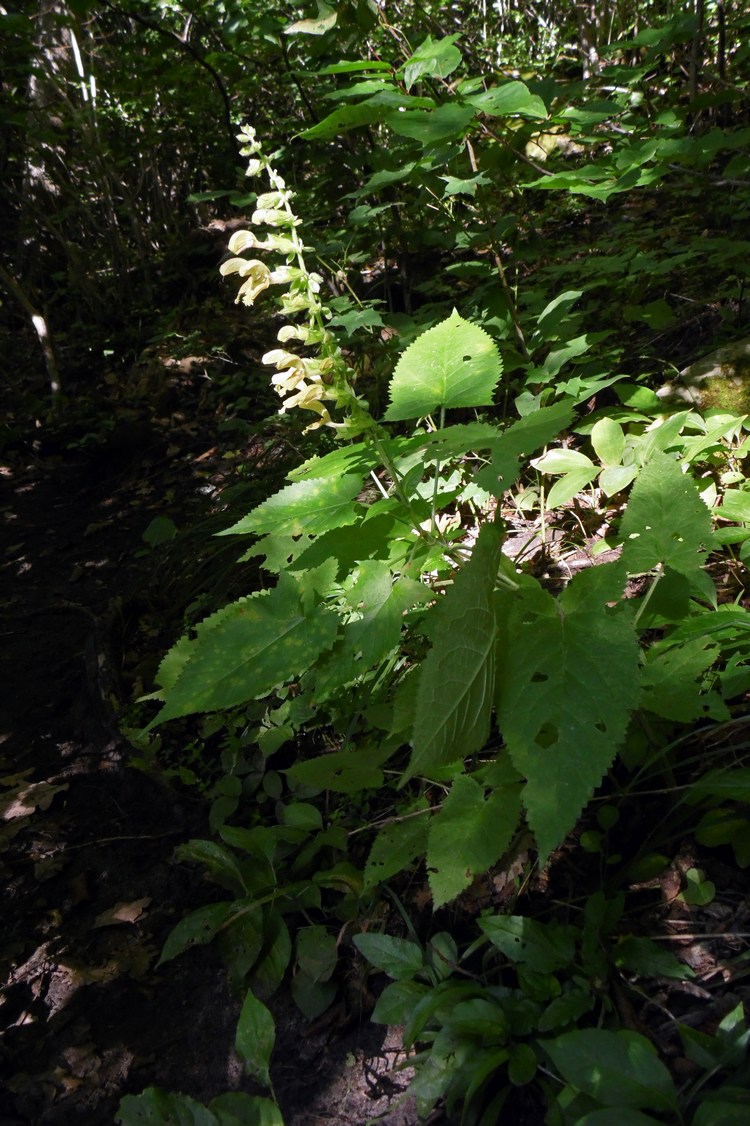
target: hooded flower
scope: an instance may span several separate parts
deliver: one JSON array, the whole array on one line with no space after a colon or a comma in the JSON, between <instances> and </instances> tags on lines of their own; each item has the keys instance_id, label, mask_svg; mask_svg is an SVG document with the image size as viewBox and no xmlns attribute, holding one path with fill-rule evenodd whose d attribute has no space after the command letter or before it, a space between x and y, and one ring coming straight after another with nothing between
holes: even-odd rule
<instances>
[{"instance_id":1,"label":"hooded flower","mask_svg":"<svg viewBox=\"0 0 750 1126\"><path fill-rule=\"evenodd\" d=\"M248 260L240 258L232 258L220 266L220 271L223 276L235 273L246 279L238 292L235 303L242 302L248 306L253 304L258 295L271 284L271 272L265 264L258 260Z\"/></svg>"}]
</instances>

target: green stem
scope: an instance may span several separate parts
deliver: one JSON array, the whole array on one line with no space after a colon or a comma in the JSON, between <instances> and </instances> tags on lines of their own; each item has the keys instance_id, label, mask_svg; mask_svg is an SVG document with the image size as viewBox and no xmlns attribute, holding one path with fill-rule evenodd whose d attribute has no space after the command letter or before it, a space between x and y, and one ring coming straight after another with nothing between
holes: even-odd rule
<instances>
[{"instance_id":1,"label":"green stem","mask_svg":"<svg viewBox=\"0 0 750 1126\"><path fill-rule=\"evenodd\" d=\"M640 619L647 607L652 596L658 584L664 575L663 567L660 562L656 567L653 580L636 613L633 624L637 627Z\"/></svg>"}]
</instances>

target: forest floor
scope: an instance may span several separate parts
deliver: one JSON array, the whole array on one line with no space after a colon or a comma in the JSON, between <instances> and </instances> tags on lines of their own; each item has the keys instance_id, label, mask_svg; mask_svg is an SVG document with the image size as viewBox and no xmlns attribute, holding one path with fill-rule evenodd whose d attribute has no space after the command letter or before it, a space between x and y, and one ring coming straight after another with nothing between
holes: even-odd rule
<instances>
[{"instance_id":1,"label":"forest floor","mask_svg":"<svg viewBox=\"0 0 750 1126\"><path fill-rule=\"evenodd\" d=\"M233 1046L239 1003L231 994L221 962L211 946L197 948L157 969L162 943L179 918L212 897L196 870L172 859L177 843L207 834L207 803L187 787L173 786L129 765L134 751L119 730L116 709L123 697L122 670L143 638L144 625L171 596L169 580L142 535L157 514L188 524L210 517L210 497L225 468L210 429L212 418L199 421L154 433L152 420L127 422L84 450L34 448L30 441L2 460L0 489L3 636L0 657L3 709L0 715L0 878L4 884L0 949L0 1126L112 1123L122 1096L155 1085L205 1101L227 1090L253 1091ZM276 1092L288 1126L360 1126L376 1115L391 1126L410 1126L417 1120L412 1103L400 1097L409 1073L386 1076L399 1055L398 1031L323 1022L308 1027L287 995L274 1003L278 1039L273 1064ZM146 662L157 660L165 645L154 636Z\"/></svg>"}]
</instances>

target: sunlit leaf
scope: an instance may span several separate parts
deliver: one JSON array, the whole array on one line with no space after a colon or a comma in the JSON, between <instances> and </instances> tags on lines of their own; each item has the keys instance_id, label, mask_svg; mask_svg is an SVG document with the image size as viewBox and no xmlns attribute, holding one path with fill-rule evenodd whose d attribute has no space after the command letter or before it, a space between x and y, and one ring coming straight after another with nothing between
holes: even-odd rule
<instances>
[{"instance_id":1,"label":"sunlit leaf","mask_svg":"<svg viewBox=\"0 0 750 1126\"><path fill-rule=\"evenodd\" d=\"M484 329L465 321L455 310L448 319L425 332L406 349L396 367L389 391L391 402L385 417L391 421L421 418L440 408L474 407L491 404L494 390L501 375L502 366L497 347Z\"/></svg>"}]
</instances>

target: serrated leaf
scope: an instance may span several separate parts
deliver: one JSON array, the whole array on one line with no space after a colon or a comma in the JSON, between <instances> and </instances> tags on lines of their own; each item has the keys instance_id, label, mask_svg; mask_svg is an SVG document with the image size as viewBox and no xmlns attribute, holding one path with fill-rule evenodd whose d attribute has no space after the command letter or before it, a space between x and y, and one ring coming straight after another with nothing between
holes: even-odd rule
<instances>
[{"instance_id":1,"label":"serrated leaf","mask_svg":"<svg viewBox=\"0 0 750 1126\"><path fill-rule=\"evenodd\" d=\"M434 41L429 34L404 65L404 81L407 91L423 76L446 78L460 65L462 56L455 44L460 36L455 34Z\"/></svg>"},{"instance_id":2,"label":"serrated leaf","mask_svg":"<svg viewBox=\"0 0 750 1126\"><path fill-rule=\"evenodd\" d=\"M365 560L360 563L357 580L346 596L351 607L362 615L348 622L343 628L341 637L328 658L318 663L315 672L315 698L318 702L349 684L385 658L400 642L405 613L419 603L428 601L432 595L425 585L403 576L395 581L389 568L377 560Z\"/></svg>"},{"instance_id":3,"label":"serrated leaf","mask_svg":"<svg viewBox=\"0 0 750 1126\"><path fill-rule=\"evenodd\" d=\"M713 707L719 702L726 713L726 707L719 698L702 693L700 681L706 672L720 656L720 648L708 638L695 638L672 646L654 645L648 652L645 665L641 671L641 683L643 691L642 706L645 710L674 721L687 723L711 713Z\"/></svg>"},{"instance_id":4,"label":"serrated leaf","mask_svg":"<svg viewBox=\"0 0 750 1126\"><path fill-rule=\"evenodd\" d=\"M452 587L436 608L432 648L420 667L411 760L401 784L418 772L441 766L472 754L481 749L489 734L494 674L494 653L496 632L494 591L502 550L502 535L494 524L484 524L470 559L458 573Z\"/></svg>"},{"instance_id":5,"label":"serrated leaf","mask_svg":"<svg viewBox=\"0 0 750 1126\"><path fill-rule=\"evenodd\" d=\"M197 638L192 643L192 654L172 688L165 695L165 706L149 727L193 713L224 710L265 695L276 687L300 676L335 640L339 620L320 606L307 613L302 610L298 586L291 577L282 573L277 586L268 593L241 600L226 609L210 628L199 628Z\"/></svg>"},{"instance_id":6,"label":"serrated leaf","mask_svg":"<svg viewBox=\"0 0 750 1126\"><path fill-rule=\"evenodd\" d=\"M630 616L592 596L591 582L584 573L575 577L557 601L530 579L516 596L503 598L504 618L498 649L497 718L515 768L528 780L522 794L530 826L537 839L542 864L573 827L578 816L607 771L624 737L630 713L639 703L637 638Z\"/></svg>"},{"instance_id":7,"label":"serrated leaf","mask_svg":"<svg viewBox=\"0 0 750 1126\"><path fill-rule=\"evenodd\" d=\"M487 333L478 326L466 321L455 310L449 318L423 333L403 353L396 367L389 390L391 402L385 416L389 422L423 417L440 408L473 407L491 405L494 389L501 375L502 365L497 347Z\"/></svg>"},{"instance_id":8,"label":"serrated leaf","mask_svg":"<svg viewBox=\"0 0 750 1126\"><path fill-rule=\"evenodd\" d=\"M248 991L242 1006L235 1036L235 1047L244 1063L246 1072L252 1077L265 1086L270 1086L269 1066L275 1038L275 1027L272 1015L263 1003L254 996L252 992Z\"/></svg>"},{"instance_id":9,"label":"serrated leaf","mask_svg":"<svg viewBox=\"0 0 750 1126\"><path fill-rule=\"evenodd\" d=\"M679 465L669 456L657 452L640 473L632 488L628 504L621 523L620 534L623 539L622 560L630 574L646 572L660 564L691 578L700 572L711 537L711 516L693 481L681 472Z\"/></svg>"},{"instance_id":10,"label":"serrated leaf","mask_svg":"<svg viewBox=\"0 0 750 1126\"><path fill-rule=\"evenodd\" d=\"M427 809L426 802L422 798L417 805L404 813L403 820L384 826L378 833L374 841L366 864L364 876L364 890L368 891L407 868L416 857L424 853L426 847L428 826L427 817L423 815Z\"/></svg>"},{"instance_id":11,"label":"serrated leaf","mask_svg":"<svg viewBox=\"0 0 750 1126\"><path fill-rule=\"evenodd\" d=\"M352 941L364 958L377 969L387 973L393 980L410 980L424 967L424 951L416 943L396 937L383 934L367 934L355 935Z\"/></svg>"},{"instance_id":12,"label":"serrated leaf","mask_svg":"<svg viewBox=\"0 0 750 1126\"><path fill-rule=\"evenodd\" d=\"M575 927L552 923L544 924L525 916L496 915L479 920L480 927L490 941L511 961L525 965L535 973L546 974L569 967L574 960L576 939L579 933Z\"/></svg>"},{"instance_id":13,"label":"serrated leaf","mask_svg":"<svg viewBox=\"0 0 750 1126\"><path fill-rule=\"evenodd\" d=\"M473 878L489 869L507 849L520 817L520 784L496 789L485 798L484 788L471 778L463 775L456 778L438 814L431 818L427 850L427 863L434 910L456 897L472 882Z\"/></svg>"},{"instance_id":14,"label":"serrated leaf","mask_svg":"<svg viewBox=\"0 0 750 1126\"><path fill-rule=\"evenodd\" d=\"M282 534L287 536L316 535L353 523L357 518L358 512L353 500L362 489L363 475L352 473L339 477L327 477L309 478L286 486L235 524L218 535L227 535L253 533L260 534Z\"/></svg>"},{"instance_id":15,"label":"serrated leaf","mask_svg":"<svg viewBox=\"0 0 750 1126\"><path fill-rule=\"evenodd\" d=\"M393 747L380 747L369 746L354 751L332 752L294 765L283 772L294 782L320 790L329 790L339 793L355 793L361 790L379 788L384 780L381 765L393 752Z\"/></svg>"},{"instance_id":16,"label":"serrated leaf","mask_svg":"<svg viewBox=\"0 0 750 1126\"><path fill-rule=\"evenodd\" d=\"M640 1034L623 1030L615 1032L602 1029L573 1030L543 1045L566 1082L606 1107L640 1109L677 1110L677 1095L670 1074L659 1058L653 1045Z\"/></svg>"}]
</instances>

